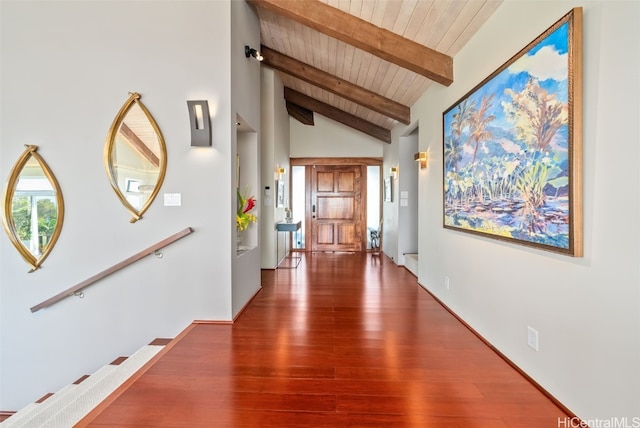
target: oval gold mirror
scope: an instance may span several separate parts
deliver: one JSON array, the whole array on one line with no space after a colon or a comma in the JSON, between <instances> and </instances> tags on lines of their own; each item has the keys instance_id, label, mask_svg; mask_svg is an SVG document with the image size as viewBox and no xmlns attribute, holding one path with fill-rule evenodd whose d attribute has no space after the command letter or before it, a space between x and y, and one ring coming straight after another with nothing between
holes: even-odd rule
<instances>
[{"instance_id":1,"label":"oval gold mirror","mask_svg":"<svg viewBox=\"0 0 640 428\"><path fill-rule=\"evenodd\" d=\"M105 145L104 154L105 165L112 187L125 207L133 216L132 223L142 218L143 213L148 209L158 193L165 176L167 159L165 142L157 124L148 110L140 100L140 93L130 93L130 97L121 108L109 130Z\"/></svg>"},{"instance_id":2,"label":"oval gold mirror","mask_svg":"<svg viewBox=\"0 0 640 428\"><path fill-rule=\"evenodd\" d=\"M60 187L55 177L44 160L37 152L38 146L28 145L12 170L3 195L4 206L2 218L4 228L14 246L31 267L30 273L39 268L53 248L62 228L64 212L64 204Z\"/></svg>"}]
</instances>

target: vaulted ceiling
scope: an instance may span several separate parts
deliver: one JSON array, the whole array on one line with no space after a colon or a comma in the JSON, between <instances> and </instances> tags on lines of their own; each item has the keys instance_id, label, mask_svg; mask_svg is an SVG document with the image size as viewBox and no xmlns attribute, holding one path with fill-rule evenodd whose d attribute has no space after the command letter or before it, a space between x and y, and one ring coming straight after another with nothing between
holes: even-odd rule
<instances>
[{"instance_id":1,"label":"vaulted ceiling","mask_svg":"<svg viewBox=\"0 0 640 428\"><path fill-rule=\"evenodd\" d=\"M503 0L247 0L256 7L260 21L263 64L278 71L285 87L285 97L289 114L303 123L312 125L314 112L349 126L390 144L390 130L398 123L411 124L410 108L432 84L450 86L455 76L453 58L498 7Z\"/></svg>"}]
</instances>

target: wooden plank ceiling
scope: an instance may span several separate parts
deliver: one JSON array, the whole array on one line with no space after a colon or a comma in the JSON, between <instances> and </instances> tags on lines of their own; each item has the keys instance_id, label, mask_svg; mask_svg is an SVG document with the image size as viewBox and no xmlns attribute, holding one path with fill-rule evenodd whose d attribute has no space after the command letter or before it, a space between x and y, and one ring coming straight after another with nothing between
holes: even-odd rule
<instances>
[{"instance_id":1,"label":"wooden plank ceiling","mask_svg":"<svg viewBox=\"0 0 640 428\"><path fill-rule=\"evenodd\" d=\"M306 124L313 124L313 112L332 119L386 142L390 142L390 130L398 123L410 124L410 108L432 84L450 85L454 76L452 59L499 6L503 0L247 0L256 7L260 21L263 64L277 70L286 88L285 97L289 114Z\"/></svg>"}]
</instances>

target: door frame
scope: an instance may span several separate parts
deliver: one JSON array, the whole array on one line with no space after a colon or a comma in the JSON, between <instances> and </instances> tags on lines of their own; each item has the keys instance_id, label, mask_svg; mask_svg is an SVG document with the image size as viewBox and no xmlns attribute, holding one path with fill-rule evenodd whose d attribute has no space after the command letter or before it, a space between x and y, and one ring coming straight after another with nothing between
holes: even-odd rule
<instances>
[{"instance_id":1,"label":"door frame","mask_svg":"<svg viewBox=\"0 0 640 428\"><path fill-rule=\"evenodd\" d=\"M296 251L313 251L310 247L313 237L313 233L311 225L312 206L311 199L311 169L317 165L332 165L341 166L346 165L361 166L363 171L361 179L361 188L365 189L362 194L363 210L364 217L363 226L366 232L366 206L367 196L366 187L367 181L366 166L378 166L382 168L383 159L376 157L345 157L325 158L305 157L303 158L290 158L290 166L305 166L305 216L304 220L305 224L305 249L296 249ZM362 252L367 252L366 241L362 245ZM380 189L382 189L382 178L384 174L380 172ZM382 198L380 198L380 212L382 212ZM289 195L290 200L293 195ZM289 189L292 189L290 184Z\"/></svg>"}]
</instances>

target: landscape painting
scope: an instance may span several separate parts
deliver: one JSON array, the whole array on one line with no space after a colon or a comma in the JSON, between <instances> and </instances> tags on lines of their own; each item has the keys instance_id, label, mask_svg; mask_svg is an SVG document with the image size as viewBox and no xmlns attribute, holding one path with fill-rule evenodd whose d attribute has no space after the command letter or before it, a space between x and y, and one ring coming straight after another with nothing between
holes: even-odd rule
<instances>
[{"instance_id":1,"label":"landscape painting","mask_svg":"<svg viewBox=\"0 0 640 428\"><path fill-rule=\"evenodd\" d=\"M582 130L581 94L582 88L582 9L576 7L451 107L443 113L443 145L444 227L510 241L578 257L582 255Z\"/></svg>"}]
</instances>

